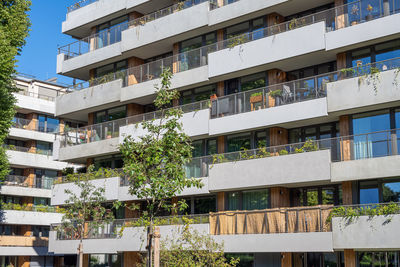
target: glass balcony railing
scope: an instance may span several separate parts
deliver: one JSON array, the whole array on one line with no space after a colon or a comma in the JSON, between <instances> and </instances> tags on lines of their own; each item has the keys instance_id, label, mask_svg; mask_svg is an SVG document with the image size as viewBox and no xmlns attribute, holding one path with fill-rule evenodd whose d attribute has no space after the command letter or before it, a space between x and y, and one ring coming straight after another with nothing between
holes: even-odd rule
<instances>
[{"instance_id":1,"label":"glass balcony railing","mask_svg":"<svg viewBox=\"0 0 400 267\"><path fill-rule=\"evenodd\" d=\"M52 156L52 150L47 150L37 149L33 147L34 148L23 147L11 145L3 145L4 148L11 151L15 151L28 153L39 154L43 155Z\"/></svg>"},{"instance_id":2,"label":"glass balcony railing","mask_svg":"<svg viewBox=\"0 0 400 267\"><path fill-rule=\"evenodd\" d=\"M37 124L32 121L33 120L29 120L21 118L13 118L12 123L13 123L12 126L14 128L30 130L37 131L38 129Z\"/></svg>"},{"instance_id":3,"label":"glass balcony railing","mask_svg":"<svg viewBox=\"0 0 400 267\"><path fill-rule=\"evenodd\" d=\"M223 7L230 4L240 1L241 0L211 0L209 1L210 3L210 10L213 10L218 8Z\"/></svg>"},{"instance_id":4,"label":"glass balcony railing","mask_svg":"<svg viewBox=\"0 0 400 267\"><path fill-rule=\"evenodd\" d=\"M50 96L42 94L38 94L36 93L23 90L19 90L21 91L15 92L18 94L27 96L31 97L45 100L49 101L54 102L56 97L54 96ZM61 95L65 93L63 92L58 91L57 94L57 95Z\"/></svg>"},{"instance_id":5,"label":"glass balcony railing","mask_svg":"<svg viewBox=\"0 0 400 267\"><path fill-rule=\"evenodd\" d=\"M400 7L399 0L390 1L389 6L389 14L383 6L387 7L386 1L380 0L363 0L326 10L279 24L259 29L212 44L159 60L151 62L97 78L93 80L79 84L69 88L69 92L109 82L118 79L123 79L123 86L126 86L144 82L159 78L164 69L168 68L175 73L181 72L203 66L208 65L208 54L220 50L229 48L230 49L242 44L299 28L319 22L324 21L326 25L326 31L332 31L348 27L374 19L380 18L384 16L400 12ZM373 3L372 17L364 18L359 12L357 16L353 14L357 8L365 8L367 3ZM75 43L70 46L79 46L79 49L73 49L68 46L60 48L59 52L65 54L67 58L69 54L77 55L81 55L81 45ZM88 40L86 41L85 53L90 52ZM382 6L377 12L373 9Z\"/></svg>"},{"instance_id":6,"label":"glass balcony railing","mask_svg":"<svg viewBox=\"0 0 400 267\"><path fill-rule=\"evenodd\" d=\"M120 128L121 127L132 124L136 124L141 122L160 118L161 114L158 110L154 112L146 113L133 116L121 119L88 126L82 128L74 129L69 129L68 132L60 133L61 147L71 146L85 144L108 139L115 138L119 138ZM178 107L185 113L206 109L210 107L210 100L206 100L202 101L180 106Z\"/></svg>"},{"instance_id":7,"label":"glass balcony railing","mask_svg":"<svg viewBox=\"0 0 400 267\"><path fill-rule=\"evenodd\" d=\"M76 10L88 5L95 2L100 1L98 0L81 0L68 7L67 8L67 13L69 13Z\"/></svg>"},{"instance_id":8,"label":"glass balcony railing","mask_svg":"<svg viewBox=\"0 0 400 267\"><path fill-rule=\"evenodd\" d=\"M88 233L86 234L85 239L101 239L116 238L120 236L119 234L122 229L128 227L142 227L146 226L143 220L139 218L132 219L118 219L101 227L94 229L87 227L89 229L93 229ZM201 214L199 215L168 216L154 218L157 226L179 225L183 225L188 219L192 221L192 224L209 224L209 214ZM79 235L73 228L69 229L60 230L61 224L51 224L51 231L57 231L57 240L73 240L77 239Z\"/></svg>"},{"instance_id":9,"label":"glass balcony railing","mask_svg":"<svg viewBox=\"0 0 400 267\"><path fill-rule=\"evenodd\" d=\"M336 71L306 78L268 86L217 98L212 101L211 108L211 118L225 117L227 116L279 106L325 97L327 96L326 86L328 83L350 78L365 76L375 73L397 69L400 67L400 58L396 58L365 65L361 65L357 67Z\"/></svg>"},{"instance_id":10,"label":"glass balcony railing","mask_svg":"<svg viewBox=\"0 0 400 267\"><path fill-rule=\"evenodd\" d=\"M122 37L122 32L130 28L141 26L145 25L147 23L169 15L173 14L182 10L209 1L207 0L187 0L162 9L136 19L119 24L108 29L74 42L65 46L60 47L58 50L59 54L63 53L65 57L64 61L65 60L79 56L104 47L120 42Z\"/></svg>"},{"instance_id":11,"label":"glass balcony railing","mask_svg":"<svg viewBox=\"0 0 400 267\"><path fill-rule=\"evenodd\" d=\"M39 205L18 204L12 203L8 203L0 202L0 209L5 210L23 211L40 212L59 213L63 211L63 209L51 206Z\"/></svg>"},{"instance_id":12,"label":"glass balcony railing","mask_svg":"<svg viewBox=\"0 0 400 267\"><path fill-rule=\"evenodd\" d=\"M7 175L4 180L3 185L7 186L26 187L31 188L50 189L54 182L57 178L43 177L29 177L13 175Z\"/></svg>"}]
</instances>

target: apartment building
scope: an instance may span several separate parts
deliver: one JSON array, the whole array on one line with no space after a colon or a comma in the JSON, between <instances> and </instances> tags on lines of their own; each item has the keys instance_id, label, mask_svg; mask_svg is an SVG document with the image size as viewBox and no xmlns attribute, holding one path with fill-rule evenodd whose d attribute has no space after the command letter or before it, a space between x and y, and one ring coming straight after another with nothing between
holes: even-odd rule
<instances>
[{"instance_id":1,"label":"apartment building","mask_svg":"<svg viewBox=\"0 0 400 267\"><path fill-rule=\"evenodd\" d=\"M171 200L186 199L190 207L185 213L197 218L193 227L210 234L218 241L224 242L226 253L241 258L241 266L399 266L400 238L398 229L399 215L372 217L362 216L350 223L341 217L328 218L333 206L359 207L400 201L400 160L399 156L400 100L399 80L400 54L400 0L394 0L262 0L190 0L181 2L146 0L83 0L70 7L62 27L62 32L78 39L58 49L57 73L87 81L69 88L68 93L57 97L55 115L67 119L85 122L86 126L62 132L54 143L56 160L109 168L122 168L122 161L117 147L126 135L141 135L136 125L144 120L158 118L152 103L155 97L154 85L160 83L161 70L168 68L173 71L172 86L181 92L180 99L173 104L184 111L182 122L186 133L192 138L194 149L192 163L186 166L188 177L201 178L205 186L200 189L188 189ZM85 266L135 266L139 254L144 252L143 229L139 227L126 227L122 237L113 233L129 220L135 220L135 214L126 209L119 212L117 220L84 241ZM129 194L127 185L122 177L105 178L92 182L106 187L107 201L142 202ZM49 251L55 254L75 255L78 242L50 230ZM54 185L51 204L57 206L65 205L64 189L75 189L71 183ZM161 236L168 234L176 225L160 226Z\"/></svg>"},{"instance_id":2,"label":"apartment building","mask_svg":"<svg viewBox=\"0 0 400 267\"><path fill-rule=\"evenodd\" d=\"M14 94L17 100L17 109L9 135L4 144L10 163L11 171L0 188L0 207L1 211L0 224L0 266L53 266L54 257L48 252L48 241L50 224L61 222L62 215L57 207L50 207L51 187L56 179L62 175L62 170L67 167L76 167L66 162L55 161L52 156L55 134L64 128L67 122L55 117L55 98L66 92L66 87L58 84L53 81L41 81L32 76L20 74L13 80L20 91Z\"/></svg>"}]
</instances>

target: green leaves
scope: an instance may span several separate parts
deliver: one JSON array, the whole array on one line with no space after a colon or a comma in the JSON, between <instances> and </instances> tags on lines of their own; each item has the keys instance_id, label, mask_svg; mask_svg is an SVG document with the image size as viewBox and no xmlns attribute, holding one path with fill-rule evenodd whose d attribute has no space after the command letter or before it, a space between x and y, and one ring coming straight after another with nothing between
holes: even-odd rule
<instances>
[{"instance_id":1,"label":"green leaves","mask_svg":"<svg viewBox=\"0 0 400 267\"><path fill-rule=\"evenodd\" d=\"M128 179L131 194L147 201L146 212L151 222L161 209L171 210L172 208L179 209L184 204L180 202L174 206L170 203L170 199L182 192L185 188L192 187L202 187L201 183L195 179L187 179L184 166L191 160L192 154L192 148L190 139L183 131L182 125L180 121L183 113L180 109L171 108L173 101L178 99L179 93L175 90L170 90L172 74L168 68L161 75L161 88L156 88L158 92L154 103L160 114L159 118L144 122L140 125L146 134L137 138L127 136L124 141L120 146L120 151L124 161L124 172Z\"/></svg>"},{"instance_id":2,"label":"green leaves","mask_svg":"<svg viewBox=\"0 0 400 267\"><path fill-rule=\"evenodd\" d=\"M16 73L15 68L16 61L15 58L20 52L27 36L30 23L26 13L29 9L31 2L24 0L2 0L0 3L0 143L4 143L4 139L7 137L11 122L15 112L15 103L16 101L12 93L18 90L13 83L12 77ZM0 182L9 172L9 166L5 151L2 147L0 150Z\"/></svg>"}]
</instances>

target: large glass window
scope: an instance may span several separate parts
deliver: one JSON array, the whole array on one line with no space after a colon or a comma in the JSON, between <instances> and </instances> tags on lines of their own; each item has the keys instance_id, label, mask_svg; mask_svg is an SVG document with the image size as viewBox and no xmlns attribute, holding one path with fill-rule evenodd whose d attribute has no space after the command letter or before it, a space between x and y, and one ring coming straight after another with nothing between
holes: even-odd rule
<instances>
[{"instance_id":1,"label":"large glass window","mask_svg":"<svg viewBox=\"0 0 400 267\"><path fill-rule=\"evenodd\" d=\"M392 182L383 182L382 185L382 192L383 202L400 202L400 181L394 181Z\"/></svg>"},{"instance_id":2,"label":"large glass window","mask_svg":"<svg viewBox=\"0 0 400 267\"><path fill-rule=\"evenodd\" d=\"M356 159L384 156L390 155L391 147L388 138L388 134L385 132L378 132L381 131L390 130L390 114L388 110L385 110L372 113L367 113L353 116L353 132L355 136L354 139L354 155ZM367 133L369 135L362 135Z\"/></svg>"},{"instance_id":3,"label":"large glass window","mask_svg":"<svg viewBox=\"0 0 400 267\"><path fill-rule=\"evenodd\" d=\"M254 89L261 88L266 86L266 77L265 73L257 73L259 74L255 74L247 76L241 78L241 91L246 91Z\"/></svg>"},{"instance_id":4,"label":"large glass window","mask_svg":"<svg viewBox=\"0 0 400 267\"><path fill-rule=\"evenodd\" d=\"M122 265L122 254L90 254L89 257L89 267L121 267Z\"/></svg>"},{"instance_id":5,"label":"large glass window","mask_svg":"<svg viewBox=\"0 0 400 267\"><path fill-rule=\"evenodd\" d=\"M119 155L115 155L117 156L111 156L99 157L94 159L94 165L96 170L97 170L101 168L107 169L105 168L118 169L119 169L123 167L123 161L121 156Z\"/></svg>"},{"instance_id":6,"label":"large glass window","mask_svg":"<svg viewBox=\"0 0 400 267\"><path fill-rule=\"evenodd\" d=\"M183 105L191 103L210 99L210 95L216 94L216 84L211 84L213 85L209 85L189 90L181 92L181 96L180 101L181 105Z\"/></svg>"},{"instance_id":7,"label":"large glass window","mask_svg":"<svg viewBox=\"0 0 400 267\"><path fill-rule=\"evenodd\" d=\"M358 258L359 266L362 267L398 267L400 266L399 261L399 252L395 251L387 252L373 252L367 251L369 252L358 252Z\"/></svg>"},{"instance_id":8,"label":"large glass window","mask_svg":"<svg viewBox=\"0 0 400 267\"><path fill-rule=\"evenodd\" d=\"M359 192L359 203L362 204L366 204L379 203L379 190L377 181L362 181L364 182L360 182L359 187L360 187Z\"/></svg>"},{"instance_id":9,"label":"large glass window","mask_svg":"<svg viewBox=\"0 0 400 267\"><path fill-rule=\"evenodd\" d=\"M50 116L44 115L38 115L38 130L42 132L46 132L53 133L58 131L59 129L59 120L54 118Z\"/></svg>"},{"instance_id":10,"label":"large glass window","mask_svg":"<svg viewBox=\"0 0 400 267\"><path fill-rule=\"evenodd\" d=\"M227 210L239 210L239 203L240 199L239 196L239 192L231 192L227 194L227 199L228 205Z\"/></svg>"},{"instance_id":11,"label":"large glass window","mask_svg":"<svg viewBox=\"0 0 400 267\"><path fill-rule=\"evenodd\" d=\"M95 113L95 124L101 123L104 122L111 121L123 118L127 117L126 116L126 105L114 108L112 108L107 110L101 111Z\"/></svg>"},{"instance_id":12,"label":"large glass window","mask_svg":"<svg viewBox=\"0 0 400 267\"><path fill-rule=\"evenodd\" d=\"M121 33L128 28L128 16L124 16L117 18L106 23L102 24L97 27L97 37L96 39L97 43L97 47L95 48L101 48L108 45L121 41Z\"/></svg>"},{"instance_id":13,"label":"large glass window","mask_svg":"<svg viewBox=\"0 0 400 267\"><path fill-rule=\"evenodd\" d=\"M341 185L333 185L331 186L324 186L304 188L299 188L291 189L291 205L296 207L297 206L305 206L328 205L339 205L342 203L341 194Z\"/></svg>"},{"instance_id":14,"label":"large glass window","mask_svg":"<svg viewBox=\"0 0 400 267\"><path fill-rule=\"evenodd\" d=\"M243 150L251 149L251 137L250 133L243 133L245 134L232 135L228 136L227 139L227 144L228 152L242 151Z\"/></svg>"},{"instance_id":15,"label":"large glass window","mask_svg":"<svg viewBox=\"0 0 400 267\"><path fill-rule=\"evenodd\" d=\"M267 209L269 205L269 192L268 188L263 190L262 190L243 191L243 210L258 210Z\"/></svg>"},{"instance_id":16,"label":"large glass window","mask_svg":"<svg viewBox=\"0 0 400 267\"><path fill-rule=\"evenodd\" d=\"M194 214L206 214L210 212L216 212L216 197L214 196L210 197L208 197L194 198Z\"/></svg>"},{"instance_id":17,"label":"large glass window","mask_svg":"<svg viewBox=\"0 0 400 267\"><path fill-rule=\"evenodd\" d=\"M39 154L43 154L47 155L52 151L53 145L54 144L42 141L36 141L36 152Z\"/></svg>"}]
</instances>

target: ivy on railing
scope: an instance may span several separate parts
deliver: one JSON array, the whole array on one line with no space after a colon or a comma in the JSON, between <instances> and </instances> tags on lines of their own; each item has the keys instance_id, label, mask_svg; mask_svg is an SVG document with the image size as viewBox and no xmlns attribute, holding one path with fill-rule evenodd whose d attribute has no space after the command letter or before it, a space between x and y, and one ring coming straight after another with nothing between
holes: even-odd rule
<instances>
[{"instance_id":1,"label":"ivy on railing","mask_svg":"<svg viewBox=\"0 0 400 267\"><path fill-rule=\"evenodd\" d=\"M387 204L373 204L362 206L357 207L347 206L334 207L326 221L330 223L333 217L341 217L345 219L349 223L353 222L357 218L361 216L368 216L371 218L376 216L390 216L397 214L400 214L400 207L399 203L391 203ZM391 222L391 218L389 217L387 222Z\"/></svg>"},{"instance_id":2,"label":"ivy on railing","mask_svg":"<svg viewBox=\"0 0 400 267\"><path fill-rule=\"evenodd\" d=\"M31 206L27 204L6 203L5 203L0 201L0 208L4 210L24 211L42 212L51 213L63 213L64 209L57 207L48 206L44 205L39 205Z\"/></svg>"},{"instance_id":3,"label":"ivy on railing","mask_svg":"<svg viewBox=\"0 0 400 267\"><path fill-rule=\"evenodd\" d=\"M84 180L92 180L108 178L116 177L120 177L122 173L123 172L119 169L115 169L101 168L97 170L96 171L94 165L90 165L88 168L86 173L73 173L68 174L57 181L54 182L54 184L67 183L69 183Z\"/></svg>"}]
</instances>

